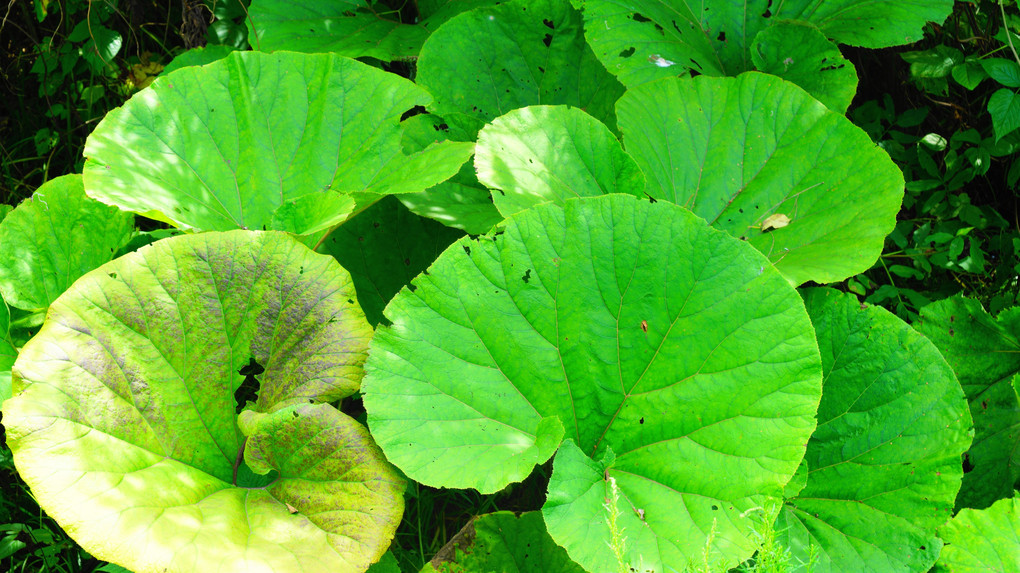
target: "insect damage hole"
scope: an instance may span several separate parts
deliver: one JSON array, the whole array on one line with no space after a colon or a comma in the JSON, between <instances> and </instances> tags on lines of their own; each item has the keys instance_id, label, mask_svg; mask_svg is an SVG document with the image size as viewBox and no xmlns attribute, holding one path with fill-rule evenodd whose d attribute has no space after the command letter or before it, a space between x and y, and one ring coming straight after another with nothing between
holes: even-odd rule
<instances>
[{"instance_id":1,"label":"insect damage hole","mask_svg":"<svg viewBox=\"0 0 1020 573\"><path fill-rule=\"evenodd\" d=\"M241 367L237 372L245 378L234 393L234 397L236 405L235 413L239 414L249 402L256 402L260 388L260 384L257 377L265 371L264 367L256 361L254 357L251 357L247 365Z\"/></svg>"}]
</instances>

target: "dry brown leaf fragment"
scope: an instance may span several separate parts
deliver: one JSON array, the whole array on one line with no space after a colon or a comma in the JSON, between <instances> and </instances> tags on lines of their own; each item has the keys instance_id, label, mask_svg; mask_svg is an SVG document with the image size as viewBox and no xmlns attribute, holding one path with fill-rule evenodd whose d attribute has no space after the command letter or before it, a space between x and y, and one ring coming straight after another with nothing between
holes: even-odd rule
<instances>
[{"instance_id":1,"label":"dry brown leaf fragment","mask_svg":"<svg viewBox=\"0 0 1020 573\"><path fill-rule=\"evenodd\" d=\"M763 233L774 229L778 229L787 226L792 220L784 214L778 213L766 218L761 224L760 228Z\"/></svg>"}]
</instances>

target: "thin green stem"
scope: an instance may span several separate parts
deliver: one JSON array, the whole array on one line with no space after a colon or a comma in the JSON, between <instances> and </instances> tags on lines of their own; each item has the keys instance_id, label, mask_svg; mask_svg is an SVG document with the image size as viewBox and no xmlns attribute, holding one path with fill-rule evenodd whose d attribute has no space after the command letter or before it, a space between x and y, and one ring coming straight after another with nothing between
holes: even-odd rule
<instances>
[{"instance_id":1,"label":"thin green stem","mask_svg":"<svg viewBox=\"0 0 1020 573\"><path fill-rule=\"evenodd\" d=\"M1020 57L1018 55L1012 40L1012 32L1010 31L1006 16L1003 0L999 0L998 2L1003 20L1003 24L1006 34L1007 41L1015 61L1020 65Z\"/></svg>"}]
</instances>

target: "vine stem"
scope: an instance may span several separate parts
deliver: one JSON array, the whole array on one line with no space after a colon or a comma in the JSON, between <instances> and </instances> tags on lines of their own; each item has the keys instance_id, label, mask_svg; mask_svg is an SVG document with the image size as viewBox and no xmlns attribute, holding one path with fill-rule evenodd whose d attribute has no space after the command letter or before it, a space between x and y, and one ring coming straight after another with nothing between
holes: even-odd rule
<instances>
[{"instance_id":1,"label":"vine stem","mask_svg":"<svg viewBox=\"0 0 1020 573\"><path fill-rule=\"evenodd\" d=\"M1018 55L1012 40L1012 35L1007 20L1003 0L999 0L998 2L1003 20L1003 25L1005 29L1008 44L1016 62L1020 65L1020 57Z\"/></svg>"}]
</instances>

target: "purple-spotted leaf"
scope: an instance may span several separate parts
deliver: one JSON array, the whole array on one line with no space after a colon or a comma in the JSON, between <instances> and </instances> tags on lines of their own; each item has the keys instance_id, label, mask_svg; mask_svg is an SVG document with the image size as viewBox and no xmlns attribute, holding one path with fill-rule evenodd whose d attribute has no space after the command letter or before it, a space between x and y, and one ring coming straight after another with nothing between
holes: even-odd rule
<instances>
[{"instance_id":1,"label":"purple-spotted leaf","mask_svg":"<svg viewBox=\"0 0 1020 573\"><path fill-rule=\"evenodd\" d=\"M402 482L363 427L324 403L350 395L358 389L371 330L357 304L349 275L331 257L315 254L283 233L235 231L181 236L160 241L111 262L82 277L53 303L41 331L25 345L14 367L14 397L5 403L4 423L16 466L42 507L89 553L139 572L241 571L246 570L362 572L384 553L402 513ZM249 383L258 385L257 395L246 394Z\"/></svg>"}]
</instances>

